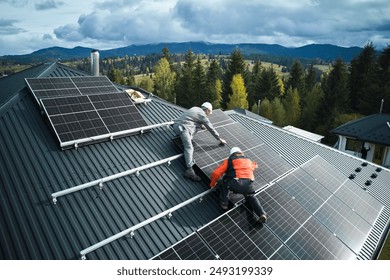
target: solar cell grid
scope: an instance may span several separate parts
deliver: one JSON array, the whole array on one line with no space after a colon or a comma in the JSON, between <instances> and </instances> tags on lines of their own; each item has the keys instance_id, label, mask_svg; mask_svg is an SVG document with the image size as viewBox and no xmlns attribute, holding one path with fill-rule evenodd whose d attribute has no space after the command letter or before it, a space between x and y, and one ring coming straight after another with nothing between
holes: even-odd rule
<instances>
[{"instance_id":1,"label":"solar cell grid","mask_svg":"<svg viewBox=\"0 0 390 280\"><path fill-rule=\"evenodd\" d=\"M160 259L164 259L166 260L170 259L193 260L211 260L216 259L215 255L200 238L197 233L195 233L184 239L175 245L165 253L159 256Z\"/></svg>"},{"instance_id":2,"label":"solar cell grid","mask_svg":"<svg viewBox=\"0 0 390 280\"><path fill-rule=\"evenodd\" d=\"M222 110L218 109L217 110L213 110L213 115L212 113L209 117L210 122L213 124L214 128L218 128L219 127L228 124L236 122L229 117L224 114Z\"/></svg>"},{"instance_id":3,"label":"solar cell grid","mask_svg":"<svg viewBox=\"0 0 390 280\"><path fill-rule=\"evenodd\" d=\"M283 245L276 251L274 253L271 257L270 260L298 260L297 256L288 249L287 246Z\"/></svg>"},{"instance_id":4,"label":"solar cell grid","mask_svg":"<svg viewBox=\"0 0 390 280\"><path fill-rule=\"evenodd\" d=\"M27 78L26 81L30 89L38 102L42 99L47 98L70 96L75 96L96 94L114 92L118 92L118 90L109 79L105 76L95 76L91 77L81 76L75 77L62 77L40 78Z\"/></svg>"},{"instance_id":5,"label":"solar cell grid","mask_svg":"<svg viewBox=\"0 0 390 280\"><path fill-rule=\"evenodd\" d=\"M322 223L332 232L345 244L352 250L357 254L362 246L371 228L370 224L365 221L336 197L332 196L314 215Z\"/></svg>"},{"instance_id":6,"label":"solar cell grid","mask_svg":"<svg viewBox=\"0 0 390 280\"><path fill-rule=\"evenodd\" d=\"M59 97L41 100L43 106L55 131L60 142L64 143L81 139L86 139L97 136L107 135L122 131L127 131L131 129L146 126L147 124L129 97L124 93L118 92L116 93L109 93L96 95L86 96Z\"/></svg>"},{"instance_id":7,"label":"solar cell grid","mask_svg":"<svg viewBox=\"0 0 390 280\"><path fill-rule=\"evenodd\" d=\"M274 252L278 250L283 244L275 235L271 233L267 227L251 222L253 217L249 210L248 210L243 205L234 209L227 214L241 229L243 232L256 246L267 258L270 258Z\"/></svg>"},{"instance_id":8,"label":"solar cell grid","mask_svg":"<svg viewBox=\"0 0 390 280\"><path fill-rule=\"evenodd\" d=\"M64 97L52 99L45 99L41 100L44 107L48 116L62 115L80 112L95 111L95 110L88 97L89 96L77 96L75 97Z\"/></svg>"},{"instance_id":9,"label":"solar cell grid","mask_svg":"<svg viewBox=\"0 0 390 280\"><path fill-rule=\"evenodd\" d=\"M33 91L48 90L61 88L65 89L66 88L75 88L74 84L73 83L69 77L58 77L56 78L27 78L26 80L29 86Z\"/></svg>"},{"instance_id":10,"label":"solar cell grid","mask_svg":"<svg viewBox=\"0 0 390 280\"><path fill-rule=\"evenodd\" d=\"M154 257L153 259L156 260L181 260L177 253L176 252L173 248L169 248L169 249Z\"/></svg>"},{"instance_id":11,"label":"solar cell grid","mask_svg":"<svg viewBox=\"0 0 390 280\"><path fill-rule=\"evenodd\" d=\"M365 220L373 226L384 207L381 203L369 194L363 190L357 185L351 181L346 181L341 188L338 189L335 195L339 198Z\"/></svg>"},{"instance_id":12,"label":"solar cell grid","mask_svg":"<svg viewBox=\"0 0 390 280\"><path fill-rule=\"evenodd\" d=\"M251 259L264 259L268 258L264 254L245 234L240 228L229 216L224 215L209 225L199 230L198 233L209 245L217 254L222 260L232 260L236 259L240 260Z\"/></svg>"},{"instance_id":13,"label":"solar cell grid","mask_svg":"<svg viewBox=\"0 0 390 280\"><path fill-rule=\"evenodd\" d=\"M332 193L336 192L339 187L348 179L335 168L322 158L318 156L309 161L300 167L308 173L314 178L316 179Z\"/></svg>"},{"instance_id":14,"label":"solar cell grid","mask_svg":"<svg viewBox=\"0 0 390 280\"><path fill-rule=\"evenodd\" d=\"M293 197L304 207L311 213L313 213L333 194L321 185L312 177L303 170L301 169L296 169L291 173L287 176L279 180L278 180L277 184Z\"/></svg>"},{"instance_id":15,"label":"solar cell grid","mask_svg":"<svg viewBox=\"0 0 390 280\"><path fill-rule=\"evenodd\" d=\"M311 218L305 222L303 226L299 228L297 232L286 242L287 246L301 259L306 260L322 260L345 259L353 259L357 256L350 250L328 230L324 227L316 220Z\"/></svg>"},{"instance_id":16,"label":"solar cell grid","mask_svg":"<svg viewBox=\"0 0 390 280\"><path fill-rule=\"evenodd\" d=\"M269 217L267 225L270 229L278 238L284 242L312 215L299 204L293 198L277 185L274 185L261 192L257 196L261 204Z\"/></svg>"},{"instance_id":17,"label":"solar cell grid","mask_svg":"<svg viewBox=\"0 0 390 280\"><path fill-rule=\"evenodd\" d=\"M60 142L66 142L71 141L75 139L81 139L93 137L99 135L103 135L109 133L106 127L99 116L96 111L91 111L87 112L75 113L71 115L61 115L53 116L50 118L55 131L59 138Z\"/></svg>"}]
</instances>

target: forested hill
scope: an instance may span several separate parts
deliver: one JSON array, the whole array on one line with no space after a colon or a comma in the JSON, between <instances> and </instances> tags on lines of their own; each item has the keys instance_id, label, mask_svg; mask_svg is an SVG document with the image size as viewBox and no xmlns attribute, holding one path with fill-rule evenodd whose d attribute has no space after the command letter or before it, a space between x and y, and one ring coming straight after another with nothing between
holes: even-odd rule
<instances>
[{"instance_id":1,"label":"forested hill","mask_svg":"<svg viewBox=\"0 0 390 280\"><path fill-rule=\"evenodd\" d=\"M327 44L313 44L295 48L289 48L274 44L215 44L203 42L185 42L183 43L166 43L139 45L130 45L126 47L106 50L99 50L100 58L113 57L120 57L136 55L146 55L156 53L161 53L163 48L168 48L171 54L187 53L190 50L196 53L200 53L218 55L218 54L227 55L231 54L235 48L239 48L243 55L256 54L297 58L316 59L327 61L331 61L340 58L345 62L349 62L361 52L363 48L355 47L348 48ZM1 56L0 60L12 61L22 63L33 63L60 60L64 61L89 57L93 48L80 47L76 47L72 49L59 47L50 47L52 48L42 49L26 55L11 55Z\"/></svg>"}]
</instances>

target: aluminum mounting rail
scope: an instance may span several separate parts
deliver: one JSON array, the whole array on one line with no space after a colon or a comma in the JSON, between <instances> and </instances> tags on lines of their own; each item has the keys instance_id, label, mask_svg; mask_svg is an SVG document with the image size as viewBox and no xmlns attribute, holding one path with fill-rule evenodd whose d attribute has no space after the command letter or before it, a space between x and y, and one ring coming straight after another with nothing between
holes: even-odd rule
<instances>
[{"instance_id":1,"label":"aluminum mounting rail","mask_svg":"<svg viewBox=\"0 0 390 280\"><path fill-rule=\"evenodd\" d=\"M54 204L56 204L58 197L62 196L78 191L94 186L99 185L100 189L102 189L104 183L116 179L135 173L138 177L140 171L166 163L169 165L171 164L171 161L175 160L183 156L183 154L179 154L174 156L173 156L154 162L135 168L115 174L99 179L73 187L60 191L51 194L52 198Z\"/></svg>"},{"instance_id":2,"label":"aluminum mounting rail","mask_svg":"<svg viewBox=\"0 0 390 280\"><path fill-rule=\"evenodd\" d=\"M60 144L61 148L70 146L74 146L76 150L80 144L88 142L102 140L107 139L111 139L112 141L115 137L123 135L136 133L138 132L142 134L146 131L151 129L160 127L164 126L168 126L174 123L173 121L169 121L169 122L160 123L136 128L107 134L86 138L70 141L64 142Z\"/></svg>"},{"instance_id":3,"label":"aluminum mounting rail","mask_svg":"<svg viewBox=\"0 0 390 280\"><path fill-rule=\"evenodd\" d=\"M208 190L181 203L171 208L152 217L142 222L112 236L93 245L81 251L80 250L81 259L84 260L86 259L86 254L96 250L124 236L128 235L132 238L134 235L134 231L147 225L161 218L166 216L171 217L173 212L197 200L201 202L203 197L213 191L215 189L208 189Z\"/></svg>"}]
</instances>

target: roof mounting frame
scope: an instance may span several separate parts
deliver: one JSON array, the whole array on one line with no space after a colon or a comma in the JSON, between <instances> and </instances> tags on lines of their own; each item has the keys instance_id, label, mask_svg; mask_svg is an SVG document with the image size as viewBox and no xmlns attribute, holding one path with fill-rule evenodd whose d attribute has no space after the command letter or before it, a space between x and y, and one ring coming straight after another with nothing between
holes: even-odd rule
<instances>
[{"instance_id":1,"label":"roof mounting frame","mask_svg":"<svg viewBox=\"0 0 390 280\"><path fill-rule=\"evenodd\" d=\"M160 123L141 127L122 131L92 137L75 140L66 142L62 142L61 141L60 146L63 150L69 147L73 146L76 151L81 145L79 144L87 144L91 142L99 141L109 139L112 141L122 136L131 135L133 135L139 132L142 135L146 133L148 131L155 128L166 126L168 127L169 125L173 124L173 121L167 121L169 122Z\"/></svg>"},{"instance_id":2,"label":"roof mounting frame","mask_svg":"<svg viewBox=\"0 0 390 280\"><path fill-rule=\"evenodd\" d=\"M95 244L85 249L80 251L80 255L82 260L86 260L86 255L122 237L127 235L134 236L134 232L138 229L143 227L161 218L166 216L171 217L173 212L193 202L198 200L202 197L216 190L214 187L203 192L198 195L191 198L154 216L142 222L122 231Z\"/></svg>"},{"instance_id":3,"label":"roof mounting frame","mask_svg":"<svg viewBox=\"0 0 390 280\"><path fill-rule=\"evenodd\" d=\"M140 171L148 169L156 166L161 165L169 161L175 160L182 157L184 154L180 154L173 156L154 162L135 168L98 179L93 181L60 191L51 194L53 204L56 204L58 197L66 195L75 192L91 187L98 185L101 191L103 187L103 183L129 175L136 173L135 174L139 177Z\"/></svg>"}]
</instances>

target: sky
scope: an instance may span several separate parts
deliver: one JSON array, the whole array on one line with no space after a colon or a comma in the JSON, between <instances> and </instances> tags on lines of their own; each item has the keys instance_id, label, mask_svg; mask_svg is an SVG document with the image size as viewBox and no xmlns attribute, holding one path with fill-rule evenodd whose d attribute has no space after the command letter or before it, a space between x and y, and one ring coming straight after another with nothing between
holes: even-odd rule
<instances>
[{"instance_id":1,"label":"sky","mask_svg":"<svg viewBox=\"0 0 390 280\"><path fill-rule=\"evenodd\" d=\"M81 46L103 50L134 45L174 42L203 41L213 43L254 43L277 44L287 47L295 47L311 44L332 44L345 47L357 46L361 48L371 42L376 49L381 49L390 45L390 0L384 0L173 0L53 0L0 0L0 55L27 54L40 49L56 46L71 48Z\"/></svg>"}]
</instances>

